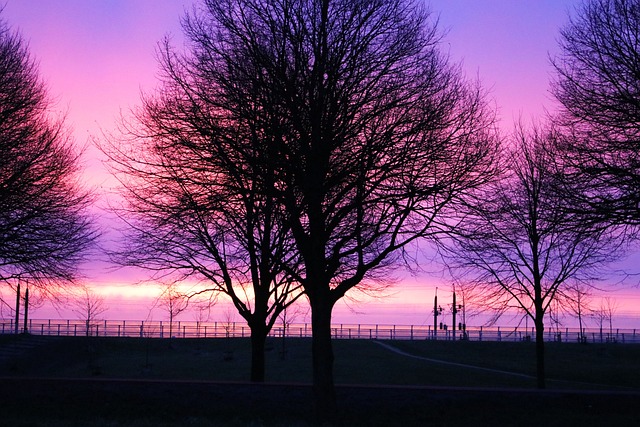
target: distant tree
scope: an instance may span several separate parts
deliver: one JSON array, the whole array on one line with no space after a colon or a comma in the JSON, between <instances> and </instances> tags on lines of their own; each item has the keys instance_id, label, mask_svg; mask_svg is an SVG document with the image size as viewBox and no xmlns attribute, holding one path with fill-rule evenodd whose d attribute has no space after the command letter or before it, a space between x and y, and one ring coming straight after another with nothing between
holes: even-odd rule
<instances>
[{"instance_id":1,"label":"distant tree","mask_svg":"<svg viewBox=\"0 0 640 427\"><path fill-rule=\"evenodd\" d=\"M563 153L571 162L574 181L582 180L581 188L574 187L567 197L572 197L574 208L591 211L591 219L610 224L630 226L635 231L640 223L640 93L640 0L588 0L577 9L577 13L561 31L559 41L561 53L551 60L557 73L551 89L562 108L557 120L568 129L568 139Z\"/></svg>"},{"instance_id":2,"label":"distant tree","mask_svg":"<svg viewBox=\"0 0 640 427\"><path fill-rule=\"evenodd\" d=\"M592 287L580 282L570 283L562 292L563 309L571 315L578 319L579 327L579 342L586 343L587 339L584 326L585 321L592 313L591 305L593 297L593 292Z\"/></svg>"},{"instance_id":3,"label":"distant tree","mask_svg":"<svg viewBox=\"0 0 640 427\"><path fill-rule=\"evenodd\" d=\"M545 315L554 300L573 280L597 278L597 271L603 263L615 258L616 247L609 234L571 211L563 192L557 192L570 184L558 181L564 179L556 150L557 135L553 130L534 126L530 131L519 125L515 132L512 143L504 148L504 176L486 189L476 202L459 211L460 223L447 250L451 264L457 266L471 280L475 279L487 306L493 307L500 314L515 308L523 310L533 321L536 329L536 354L538 387L545 388L544 337Z\"/></svg>"},{"instance_id":4,"label":"distant tree","mask_svg":"<svg viewBox=\"0 0 640 427\"><path fill-rule=\"evenodd\" d=\"M593 314L598 322L600 330L600 337L603 342L603 324L608 323L609 328L609 332L607 342L615 342L613 331L613 318L619 307L619 306L616 300L610 297L605 297L600 300L600 304L597 309L593 310Z\"/></svg>"},{"instance_id":5,"label":"distant tree","mask_svg":"<svg viewBox=\"0 0 640 427\"><path fill-rule=\"evenodd\" d=\"M102 316L108 309L104 298L91 289L88 285L81 285L76 295L72 296L72 310L79 318L85 322L85 332L86 336L91 336L92 331L95 326Z\"/></svg>"},{"instance_id":6,"label":"distant tree","mask_svg":"<svg viewBox=\"0 0 640 427\"><path fill-rule=\"evenodd\" d=\"M156 306L166 312L169 318L169 337L173 337L173 328L176 317L178 316L188 308L189 304L188 296L184 293L179 291L177 285L172 283L173 284L168 285L158 298L156 302Z\"/></svg>"},{"instance_id":7,"label":"distant tree","mask_svg":"<svg viewBox=\"0 0 640 427\"><path fill-rule=\"evenodd\" d=\"M290 325L298 319L302 315L308 314L308 307L305 311L300 305L294 305L290 306L280 314L279 318L281 322L282 331L281 332L281 341L282 345L281 352L281 359L285 361L287 352L286 345L287 336L289 329Z\"/></svg>"},{"instance_id":8,"label":"distant tree","mask_svg":"<svg viewBox=\"0 0 640 427\"><path fill-rule=\"evenodd\" d=\"M80 154L76 150L62 120L53 117L45 85L39 78L36 63L30 56L26 45L18 34L11 31L4 22L0 22L0 282L11 283L21 278L28 281L32 289L36 288L40 294L54 293L52 285L61 285L73 280L78 264L96 236L87 211L93 199L80 185L78 179Z\"/></svg>"}]
</instances>

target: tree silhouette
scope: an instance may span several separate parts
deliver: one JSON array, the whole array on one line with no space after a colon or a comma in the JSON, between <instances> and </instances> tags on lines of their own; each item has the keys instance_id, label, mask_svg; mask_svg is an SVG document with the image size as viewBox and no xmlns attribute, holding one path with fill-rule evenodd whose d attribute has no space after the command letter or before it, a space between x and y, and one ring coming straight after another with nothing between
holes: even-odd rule
<instances>
[{"instance_id":1,"label":"tree silhouette","mask_svg":"<svg viewBox=\"0 0 640 427\"><path fill-rule=\"evenodd\" d=\"M188 308L189 302L189 297L180 291L175 283L172 283L165 288L156 301L155 305L165 311L169 318L169 337L174 338L174 332L173 328L175 319Z\"/></svg>"},{"instance_id":2,"label":"tree silhouette","mask_svg":"<svg viewBox=\"0 0 640 427\"><path fill-rule=\"evenodd\" d=\"M191 44L189 55L179 55L165 44L161 54L165 79L159 96L145 102L146 132L142 134L157 145L151 149L163 157L145 157L140 162L153 170L154 181L134 194L150 202L135 212L157 212L155 205L167 205L173 197L183 206L206 197L225 207L223 213L251 211L244 199L260 200L258 214L261 236L270 236L267 266L257 270L268 274L268 284L301 285L311 306L314 397L318 416L331 415L336 405L333 380L333 355L330 324L333 307L350 289L384 280L385 272L402 258L403 248L442 230L439 215L470 191L483 184L491 171L496 147L492 112L486 107L481 89L461 78L459 67L452 66L438 50L439 35L427 12L411 1L309 0L274 2L255 0L204 1L202 8L183 22ZM182 207L139 228L158 237L158 225L187 217ZM246 224L247 215L240 221L219 220L220 237L207 241L228 243L229 224ZM189 191L188 204L176 196L195 183L215 183L212 190ZM198 219L212 210L196 202ZM180 232L173 229L165 247L171 247ZM185 251L196 252L192 240L182 245ZM188 229L197 221L188 221L179 226ZM134 149L128 159L145 154ZM239 258L233 250L224 253ZM187 159L176 167L176 159Z\"/></svg>"},{"instance_id":3,"label":"tree silhouette","mask_svg":"<svg viewBox=\"0 0 640 427\"><path fill-rule=\"evenodd\" d=\"M61 285L73 279L78 264L96 236L87 212L92 197L78 184L79 160L80 154L76 150L61 118L53 118L45 84L39 79L36 65L20 36L10 30L4 22L0 22L0 281L9 282L22 278L26 280L42 294L49 293L53 284Z\"/></svg>"},{"instance_id":4,"label":"tree silhouette","mask_svg":"<svg viewBox=\"0 0 640 427\"><path fill-rule=\"evenodd\" d=\"M582 189L575 188L567 197L572 197L576 208L591 211L593 220L636 227L640 222L640 110L640 14L640 2L636 0L589 0L578 9L577 13L561 31L559 41L561 52L557 57L552 59L557 75L552 85L552 90L563 109L557 120L570 130L571 138L564 147L564 155L572 161L574 181L583 180Z\"/></svg>"},{"instance_id":5,"label":"tree silhouette","mask_svg":"<svg viewBox=\"0 0 640 427\"><path fill-rule=\"evenodd\" d=\"M573 316L577 318L579 326L579 334L578 341L582 343L587 343L587 338L585 328L586 319L591 316L592 312L591 306L593 297L592 287L591 287L583 283L578 282L567 285L562 293L563 309Z\"/></svg>"},{"instance_id":6,"label":"tree silhouette","mask_svg":"<svg viewBox=\"0 0 640 427\"><path fill-rule=\"evenodd\" d=\"M565 191L570 185L565 179L556 143L560 135L553 130L537 127L527 130L521 125L516 130L512 144L504 148L504 176L480 194L478 200L458 212L460 221L447 252L451 263L461 269L459 273L475 280L487 304L501 314L515 307L522 310L533 320L536 330L537 387L545 388L544 337L544 319L552 304L576 279L587 283L598 278L597 273L605 262L615 259L617 246L612 236L604 229L572 212L571 201L564 197Z\"/></svg>"},{"instance_id":7,"label":"tree silhouette","mask_svg":"<svg viewBox=\"0 0 640 427\"><path fill-rule=\"evenodd\" d=\"M97 321L101 320L100 316L108 310L104 298L99 295L86 285L82 285L73 297L72 304L72 310L79 318L85 322L85 332L86 336L91 336L91 332Z\"/></svg>"},{"instance_id":8,"label":"tree silhouette","mask_svg":"<svg viewBox=\"0 0 640 427\"><path fill-rule=\"evenodd\" d=\"M608 336L606 342L615 342L615 338L613 332L613 318L619 307L617 301L608 296L601 299L599 307L593 310L593 314L597 321L599 325L600 331L600 337L601 343L603 340L603 325L606 321L609 327L609 331Z\"/></svg>"},{"instance_id":9,"label":"tree silhouette","mask_svg":"<svg viewBox=\"0 0 640 427\"><path fill-rule=\"evenodd\" d=\"M183 28L192 44L192 55L177 55L166 40L159 48L162 83L156 94L143 97L142 106L134 114L134 119L125 124L124 138L114 138L102 145L123 185L126 203L116 210L129 226L126 244L115 258L120 263L142 267L157 272L156 278L176 283L185 279L195 284L189 298L211 294L214 301L218 293L226 294L250 328L252 348L251 381L265 381L265 339L284 309L302 295L300 285L294 282L292 274L297 270L297 255L293 250L290 227L283 219L281 209L275 202L274 190L277 180L268 139L274 137L267 124L279 119L258 109L264 95L256 88L247 91L238 82L225 80L235 75L226 73L224 62L213 62L206 54L208 40L199 38L197 21L186 18Z\"/></svg>"},{"instance_id":10,"label":"tree silhouette","mask_svg":"<svg viewBox=\"0 0 640 427\"><path fill-rule=\"evenodd\" d=\"M314 394L319 415L332 413L335 403L330 322L333 305L353 287L366 285L383 276L385 267L392 266L405 246L435 232L435 217L463 192L482 183L492 155L491 128L493 117L485 108L479 89L470 86L437 50L438 35L427 14L411 2L319 1L272 2L252 1L206 2L205 13L189 21L192 39L199 41L196 56L217 71L204 72L226 89L209 94L208 99L218 96L217 104L247 104L259 114L248 119L268 135L259 140L261 150L271 154L267 170L272 170L277 183L273 188L274 200L288 228L302 269L287 269L303 287L311 305ZM238 150L246 153L251 146Z\"/></svg>"}]
</instances>

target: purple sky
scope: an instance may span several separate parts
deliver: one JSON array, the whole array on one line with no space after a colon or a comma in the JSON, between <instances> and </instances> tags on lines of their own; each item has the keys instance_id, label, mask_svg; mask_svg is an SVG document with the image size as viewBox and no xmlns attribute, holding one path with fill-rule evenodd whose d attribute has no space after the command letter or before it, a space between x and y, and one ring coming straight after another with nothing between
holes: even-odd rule
<instances>
[{"instance_id":1,"label":"purple sky","mask_svg":"<svg viewBox=\"0 0 640 427\"><path fill-rule=\"evenodd\" d=\"M157 42L169 33L178 47L182 45L179 18L196 3L192 0L8 0L1 17L11 26L20 31L40 65L40 72L56 102L56 109L65 113L78 143L83 144L115 129L118 116L137 104L141 90L149 91L154 88L157 68L154 53ZM521 117L526 121L541 119L545 108L553 111L554 105L548 92L551 70L548 59L556 50L556 38L560 27L580 0L432 0L428 3L435 16L439 16L440 28L447 31L442 47L454 62L463 62L465 72L471 78L479 77L499 109L503 129L510 131L514 121ZM435 286L439 286L444 294L449 286L428 277L407 280L394 297L355 307L356 311L365 313L365 323L375 318L396 319L395 323L421 323L426 319ZM114 287L109 293L115 300L117 294L126 295L128 286L122 274L107 273L98 268L91 273L91 281L105 288ZM94 150L88 152L86 178L91 185L109 187L108 176L102 167ZM621 294L628 302L627 307L640 307L638 292L625 291ZM345 314L351 311L341 306Z\"/></svg>"}]
</instances>

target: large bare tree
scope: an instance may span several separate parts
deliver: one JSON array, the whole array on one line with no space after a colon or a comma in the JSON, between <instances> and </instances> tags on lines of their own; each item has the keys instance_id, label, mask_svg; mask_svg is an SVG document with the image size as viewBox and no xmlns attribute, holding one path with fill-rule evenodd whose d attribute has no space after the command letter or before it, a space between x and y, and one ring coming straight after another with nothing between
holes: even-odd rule
<instances>
[{"instance_id":1,"label":"large bare tree","mask_svg":"<svg viewBox=\"0 0 640 427\"><path fill-rule=\"evenodd\" d=\"M268 156L267 177L273 176L274 210L287 223L301 269L287 270L303 287L311 305L314 394L319 415L331 413L335 403L333 380L333 355L330 326L333 306L351 289L382 277L384 269L393 265L405 246L436 232L437 216L466 191L483 183L494 153L493 114L486 107L480 89L461 78L459 67L451 66L438 49L439 33L427 13L412 1L337 1L317 0L284 1L232 0L228 1L206 1L199 15L187 21L190 38L198 43L193 55L210 66L205 76L222 89L205 91L212 120L221 107L239 104L258 114L244 117L246 125L266 133L257 143ZM236 149L242 155L254 149L250 144Z\"/></svg>"},{"instance_id":2,"label":"large bare tree","mask_svg":"<svg viewBox=\"0 0 640 427\"><path fill-rule=\"evenodd\" d=\"M557 75L552 84L552 91L562 107L558 120L570 130L573 138L565 145L565 154L573 163L574 180L583 179L582 189L569 194L577 208L591 211L593 219L612 224L632 225L635 230L640 223L640 124L640 2L636 0L588 0L576 10L575 14L561 31L559 41L561 53L552 59Z\"/></svg>"},{"instance_id":3,"label":"large bare tree","mask_svg":"<svg viewBox=\"0 0 640 427\"><path fill-rule=\"evenodd\" d=\"M485 303L501 314L515 308L523 311L534 321L536 332L537 381L540 388L545 388L544 338L545 317L552 303L576 281L588 284L599 277L597 273L605 262L615 259L617 243L605 229L572 211L571 201L565 197L565 191L570 185L563 173L563 165L558 154L557 142L561 137L554 129L534 126L529 130L519 125L510 144L504 148L504 175L480 194L479 199L458 212L460 222L451 240L452 245L448 249L449 258L470 280L474 278L485 299Z\"/></svg>"},{"instance_id":4,"label":"large bare tree","mask_svg":"<svg viewBox=\"0 0 640 427\"><path fill-rule=\"evenodd\" d=\"M148 147L128 155L153 172L138 177L141 187L128 183L138 196L136 211L152 219L138 228L145 237L162 243L157 247L174 256L174 243L206 218L205 249L224 244L224 255L238 262L247 252L230 250L228 233L238 224L255 224L250 235L273 236L259 253L269 261L258 271L266 274L269 286L291 279L302 286L311 306L314 393L318 415L331 414L335 404L331 323L332 308L350 289L383 279L385 270L396 265L404 247L439 232L438 216L483 182L492 171L496 145L492 111L486 106L481 89L462 78L459 68L438 51L439 34L428 13L413 1L318 0L226 0L205 2L183 24L191 44L189 54L179 55L166 45L161 56L166 77L158 98L146 102L143 120ZM180 243L180 252L201 254L202 243L190 238ZM176 223L169 235L162 230L167 222ZM243 285L251 282L238 280L224 285ZM245 212L233 221L226 217ZM193 205L193 215L183 208ZM235 240L245 243L238 231ZM200 269L190 261L188 268Z\"/></svg>"},{"instance_id":5,"label":"large bare tree","mask_svg":"<svg viewBox=\"0 0 640 427\"><path fill-rule=\"evenodd\" d=\"M176 54L167 39L158 49L161 72L161 85L156 93L143 97L142 106L134 112L134 119L125 123L123 137L112 139L101 146L112 160L111 166L123 184L125 203L117 210L129 226L126 244L116 256L118 262L142 267L156 272L154 279L176 283L180 281L194 282L185 297L202 299L203 295L211 293L214 302L218 293L226 295L251 329L252 349L251 381L265 381L265 341L279 315L303 293L291 273L297 271L297 255L293 250L290 226L283 219L280 208L275 202L274 190L277 180L272 164L273 154L269 140L275 137L269 123L279 121L278 115L261 109L266 91L260 86L246 88L226 63L209 56L207 45L212 41L197 33L199 23L188 18L184 22L184 29L191 42L192 54Z\"/></svg>"},{"instance_id":6,"label":"large bare tree","mask_svg":"<svg viewBox=\"0 0 640 427\"><path fill-rule=\"evenodd\" d=\"M79 183L80 152L76 150L62 119L54 116L44 83L40 80L35 62L31 57L24 41L4 23L0 21L0 280L10 284L17 279L24 279L41 294L53 293L51 285L67 283L74 278L78 264L96 236L88 211L92 200L88 192Z\"/></svg>"}]
</instances>

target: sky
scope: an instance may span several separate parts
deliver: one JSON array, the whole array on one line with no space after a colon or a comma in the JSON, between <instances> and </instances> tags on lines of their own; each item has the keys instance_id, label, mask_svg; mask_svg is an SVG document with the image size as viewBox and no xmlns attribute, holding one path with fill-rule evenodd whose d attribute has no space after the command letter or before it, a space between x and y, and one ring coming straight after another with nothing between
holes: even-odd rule
<instances>
[{"instance_id":1,"label":"sky","mask_svg":"<svg viewBox=\"0 0 640 427\"><path fill-rule=\"evenodd\" d=\"M91 141L115 130L119 116L139 104L141 91L152 91L156 85L157 67L155 51L158 42L167 35L178 48L184 46L179 21L186 11L190 11L197 0L7 0L1 17L27 41L31 53L39 64L40 73L55 101L55 111L64 114L78 144L88 144L85 178L88 184L105 192L113 183L103 166L98 152L91 147ZM431 0L428 4L441 29L445 32L441 48L448 53L452 62L461 62L465 73L471 79L479 78L498 109L502 130L511 131L515 120L542 120L545 112L556 108L549 93L549 80L552 75L549 57L556 54L558 30L567 20L568 14L579 4L580 0ZM450 286L435 274L424 274L417 277L406 277L386 298L360 303L339 304L333 317L336 321L367 323L424 324L429 321L435 288L439 286L441 302L451 298ZM149 318L149 290L132 284L135 280L125 271L112 271L97 259L88 268L88 281L107 297L110 318ZM640 311L639 291L624 290L615 294L625 301L625 311ZM54 315L43 309L35 317Z\"/></svg>"}]
</instances>

